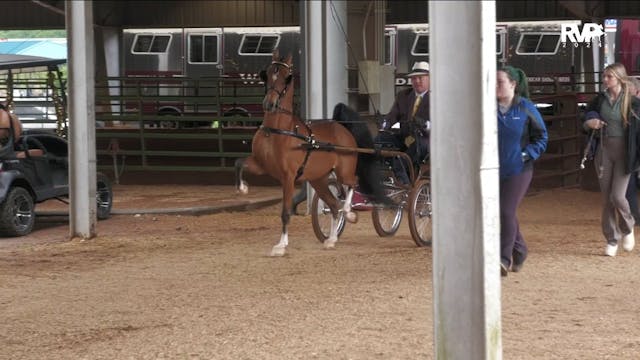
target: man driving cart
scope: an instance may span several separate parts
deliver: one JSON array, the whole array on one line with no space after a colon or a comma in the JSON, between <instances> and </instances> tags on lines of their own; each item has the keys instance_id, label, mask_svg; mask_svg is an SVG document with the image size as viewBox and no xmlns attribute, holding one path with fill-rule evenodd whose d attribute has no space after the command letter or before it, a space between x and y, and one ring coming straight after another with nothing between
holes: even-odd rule
<instances>
[{"instance_id":1,"label":"man driving cart","mask_svg":"<svg viewBox=\"0 0 640 360\"><path fill-rule=\"evenodd\" d=\"M430 123L429 118L430 104L429 93L430 87L429 66L428 62L416 62L412 68L412 72L407 75L411 80L411 88L399 92L390 111L385 117L380 127L380 132L376 139L376 143L388 144L401 151L406 152L412 160L413 164L407 164L398 157L394 158L392 164L395 176L402 184L409 184L407 166L417 165L427 158L429 151L429 139ZM398 133L389 130L398 123L400 128Z\"/></svg>"},{"instance_id":2,"label":"man driving cart","mask_svg":"<svg viewBox=\"0 0 640 360\"><path fill-rule=\"evenodd\" d=\"M411 88L398 93L389 113L384 118L379 127L379 133L374 142L386 149L391 149L405 152L412 159L412 164L407 164L406 160L398 156L392 158L392 169L397 180L404 185L410 185L409 170L410 165L416 167L429 157L429 139L430 123L429 119L430 105L430 85L429 66L427 62L421 61L414 64L411 72L407 75L411 81ZM365 194L355 191L352 203L356 209L369 205Z\"/></svg>"}]
</instances>

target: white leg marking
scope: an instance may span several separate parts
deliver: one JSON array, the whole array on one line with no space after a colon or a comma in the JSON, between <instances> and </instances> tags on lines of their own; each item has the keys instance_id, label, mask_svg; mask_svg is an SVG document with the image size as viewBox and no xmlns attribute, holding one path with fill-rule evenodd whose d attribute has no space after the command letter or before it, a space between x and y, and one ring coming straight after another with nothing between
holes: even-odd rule
<instances>
[{"instance_id":1,"label":"white leg marking","mask_svg":"<svg viewBox=\"0 0 640 360\"><path fill-rule=\"evenodd\" d=\"M354 188L349 188L348 192L347 193L346 199L343 206L343 210L345 218L348 222L352 223L356 223L357 221L357 215L353 212L351 210L351 204L354 190L352 189Z\"/></svg>"},{"instance_id":2,"label":"white leg marking","mask_svg":"<svg viewBox=\"0 0 640 360\"><path fill-rule=\"evenodd\" d=\"M247 182L243 180L241 180L241 182L238 188L238 191L242 194L247 194L249 190Z\"/></svg>"},{"instance_id":3,"label":"white leg marking","mask_svg":"<svg viewBox=\"0 0 640 360\"><path fill-rule=\"evenodd\" d=\"M272 257L281 256L285 255L287 244L288 246L288 233L281 233L281 237L279 243L274 246L271 251L271 255Z\"/></svg>"},{"instance_id":4,"label":"white leg marking","mask_svg":"<svg viewBox=\"0 0 640 360\"><path fill-rule=\"evenodd\" d=\"M325 249L331 249L335 248L335 243L336 243L338 239L337 234L338 223L339 223L336 218L332 217L331 222L331 228L329 237L325 240L323 244Z\"/></svg>"}]
</instances>

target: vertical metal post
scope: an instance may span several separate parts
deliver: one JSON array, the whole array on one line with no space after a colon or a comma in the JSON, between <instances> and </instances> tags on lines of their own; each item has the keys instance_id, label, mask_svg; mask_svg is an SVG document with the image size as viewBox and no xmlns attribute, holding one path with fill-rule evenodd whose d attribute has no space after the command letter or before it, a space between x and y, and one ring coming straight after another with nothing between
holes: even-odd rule
<instances>
[{"instance_id":1,"label":"vertical metal post","mask_svg":"<svg viewBox=\"0 0 640 360\"><path fill-rule=\"evenodd\" d=\"M301 3L301 31L303 42L302 79L301 83L304 96L303 101L303 112L306 119L326 119L330 117L334 106L339 102L347 103L347 57L346 38L343 31L347 31L346 14L347 3L342 1L330 1L310 0ZM310 211L313 190L311 187L307 187L307 215Z\"/></svg>"},{"instance_id":2,"label":"vertical metal post","mask_svg":"<svg viewBox=\"0 0 640 360\"><path fill-rule=\"evenodd\" d=\"M70 111L69 144L70 237L93 238L96 234L97 212L96 191L95 111L95 87L93 25L93 1L72 0L65 2L65 11L68 41L69 85L69 107Z\"/></svg>"},{"instance_id":3,"label":"vertical metal post","mask_svg":"<svg viewBox=\"0 0 640 360\"><path fill-rule=\"evenodd\" d=\"M502 359L500 305L499 242L499 187L495 82L496 75L495 40L495 1L430 1L429 6L431 82L432 156L431 170L434 206L433 285L435 350L437 359Z\"/></svg>"}]
</instances>

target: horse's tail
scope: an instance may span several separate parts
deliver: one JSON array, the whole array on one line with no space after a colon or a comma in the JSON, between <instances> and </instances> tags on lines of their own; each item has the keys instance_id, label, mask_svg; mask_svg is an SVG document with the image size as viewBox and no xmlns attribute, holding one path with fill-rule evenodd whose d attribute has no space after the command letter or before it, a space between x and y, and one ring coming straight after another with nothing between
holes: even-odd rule
<instances>
[{"instance_id":1,"label":"horse's tail","mask_svg":"<svg viewBox=\"0 0 640 360\"><path fill-rule=\"evenodd\" d=\"M386 196L382 182L381 164L377 155L369 154L359 153L356 171L359 189L364 193L371 195L375 202L390 204L391 200ZM360 120L358 113L343 103L339 103L334 107L333 118L347 128L351 133L356 141L358 147L365 148L374 148L374 142L373 137L366 122Z\"/></svg>"}]
</instances>

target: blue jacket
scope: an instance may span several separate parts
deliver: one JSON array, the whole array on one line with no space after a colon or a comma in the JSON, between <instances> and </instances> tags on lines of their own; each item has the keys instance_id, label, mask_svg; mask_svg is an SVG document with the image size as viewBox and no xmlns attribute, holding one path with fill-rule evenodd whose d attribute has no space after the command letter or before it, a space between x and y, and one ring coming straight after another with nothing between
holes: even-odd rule
<instances>
[{"instance_id":1,"label":"blue jacket","mask_svg":"<svg viewBox=\"0 0 640 360\"><path fill-rule=\"evenodd\" d=\"M516 97L513 104L507 113L503 116L498 110L498 139L499 151L500 179L505 179L518 174L533 167L533 161L539 158L546 149L548 138L547 130L543 120L539 112L535 106L530 100L520 97Z\"/></svg>"}]
</instances>

